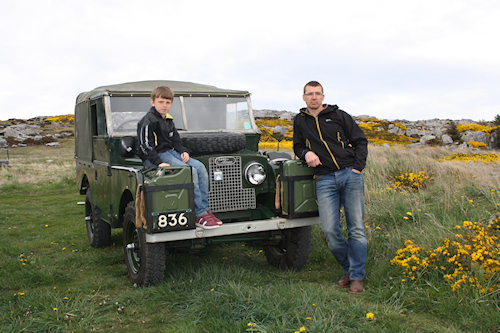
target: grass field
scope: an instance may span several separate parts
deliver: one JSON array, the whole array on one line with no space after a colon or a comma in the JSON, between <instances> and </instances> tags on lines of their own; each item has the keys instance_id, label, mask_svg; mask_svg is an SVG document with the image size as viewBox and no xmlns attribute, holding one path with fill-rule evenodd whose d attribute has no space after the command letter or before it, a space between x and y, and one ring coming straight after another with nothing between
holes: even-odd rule
<instances>
[{"instance_id":1,"label":"grass field","mask_svg":"<svg viewBox=\"0 0 500 333\"><path fill-rule=\"evenodd\" d=\"M313 248L309 262L300 273L282 272L269 266L261 249L240 244L216 247L208 256L172 255L167 257L166 279L161 285L147 288L134 288L129 280L123 257L121 230L112 230L113 246L95 250L88 243L84 220L84 208L76 203L83 200L76 189L74 175L73 142L63 139L61 147L23 147L10 150L11 167L0 170L0 332L356 332L498 332L500 328L500 311L499 270L482 277L482 282L490 284L481 290L472 283L462 283L455 291L442 273L416 268L414 276L391 262L407 240L427 249L435 249L461 231L455 228L466 220L486 224L500 211L500 163L436 161L452 152L441 148L411 149L387 149L371 146L368 165L364 172L366 185L366 226L369 248L364 295L351 295L333 283L344 273L327 249L319 226L313 229ZM393 185L398 175L414 175L420 173L430 176L413 188ZM491 247L498 249L500 244L498 231ZM472 264L478 275L482 271Z\"/></svg>"}]
</instances>

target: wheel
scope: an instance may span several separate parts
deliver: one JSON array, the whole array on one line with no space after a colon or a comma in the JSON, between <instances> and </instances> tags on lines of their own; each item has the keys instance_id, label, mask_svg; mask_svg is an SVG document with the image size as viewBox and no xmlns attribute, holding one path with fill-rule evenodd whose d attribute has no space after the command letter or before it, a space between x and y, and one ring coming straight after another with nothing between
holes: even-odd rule
<instances>
[{"instance_id":1,"label":"wheel","mask_svg":"<svg viewBox=\"0 0 500 333\"><path fill-rule=\"evenodd\" d=\"M127 205L124 216L123 223L123 244L124 254L129 276L132 283L140 287L154 285L159 283L164 280L165 264L165 260L166 256L164 243L146 243L146 231L141 228L136 228L135 221L135 204L132 202Z\"/></svg>"},{"instance_id":2,"label":"wheel","mask_svg":"<svg viewBox=\"0 0 500 333\"><path fill-rule=\"evenodd\" d=\"M218 132L216 133L199 133L181 134L183 145L194 155L222 153L221 154L233 153L246 147L246 138L244 134L232 132Z\"/></svg>"},{"instance_id":3,"label":"wheel","mask_svg":"<svg viewBox=\"0 0 500 333\"><path fill-rule=\"evenodd\" d=\"M282 231L282 235L283 237L279 244L263 246L267 260L271 265L283 270L299 271L303 268L309 258L312 242L312 227L310 226L290 229Z\"/></svg>"},{"instance_id":4,"label":"wheel","mask_svg":"<svg viewBox=\"0 0 500 333\"><path fill-rule=\"evenodd\" d=\"M88 237L90 245L95 248L99 248L104 247L109 245L111 241L111 226L102 219L100 214L100 210L93 204L92 199L92 195L89 187L86 192L85 207L85 217Z\"/></svg>"}]
</instances>

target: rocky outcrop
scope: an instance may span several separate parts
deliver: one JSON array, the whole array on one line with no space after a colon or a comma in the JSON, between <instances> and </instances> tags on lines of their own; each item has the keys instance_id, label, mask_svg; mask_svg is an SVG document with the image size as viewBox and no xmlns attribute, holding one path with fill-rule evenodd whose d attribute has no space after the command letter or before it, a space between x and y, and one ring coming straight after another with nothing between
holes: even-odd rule
<instances>
[{"instance_id":1,"label":"rocky outcrop","mask_svg":"<svg viewBox=\"0 0 500 333\"><path fill-rule=\"evenodd\" d=\"M287 111L266 110L253 110L254 117L257 118L273 118L280 119L293 120L293 119L297 114L298 113Z\"/></svg>"},{"instance_id":2,"label":"rocky outcrop","mask_svg":"<svg viewBox=\"0 0 500 333\"><path fill-rule=\"evenodd\" d=\"M51 143L57 142L57 139L70 137L74 135L72 130L58 132L54 134L50 134L46 132L47 126L52 126L57 128L57 124L48 124L44 122L44 117L38 117L28 120L16 120L14 119L0 124L0 148L24 146L29 145L40 145L44 144L47 145Z\"/></svg>"},{"instance_id":3,"label":"rocky outcrop","mask_svg":"<svg viewBox=\"0 0 500 333\"><path fill-rule=\"evenodd\" d=\"M477 124L478 122L468 119L455 120L445 119L434 119L414 121L403 120L385 121L381 121L371 116L363 115L354 117L358 123L374 123L381 122L380 126L376 125L375 128L379 130L384 130L390 133L398 135L403 135L415 139L416 143L409 145L409 147L420 147L429 144L440 144L455 147L461 144L467 146L469 142L484 143L488 149L495 149L497 140L495 132L489 134L479 131L468 131L460 133L460 141L453 141L452 137L447 133L449 125L452 121L457 125ZM254 110L254 116L258 118L293 119L297 113L286 111L262 110ZM271 128L274 132L278 132L279 128ZM488 126L493 126L493 123L487 123Z\"/></svg>"}]
</instances>

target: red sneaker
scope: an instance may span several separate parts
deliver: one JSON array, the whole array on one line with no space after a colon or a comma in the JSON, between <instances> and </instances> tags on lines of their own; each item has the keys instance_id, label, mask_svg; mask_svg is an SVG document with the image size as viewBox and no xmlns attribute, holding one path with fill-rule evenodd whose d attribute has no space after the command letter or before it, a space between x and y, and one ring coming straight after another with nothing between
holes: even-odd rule
<instances>
[{"instance_id":1,"label":"red sneaker","mask_svg":"<svg viewBox=\"0 0 500 333\"><path fill-rule=\"evenodd\" d=\"M207 211L207 213L211 215L218 225L222 225L224 223L214 215L211 211Z\"/></svg>"},{"instance_id":2,"label":"red sneaker","mask_svg":"<svg viewBox=\"0 0 500 333\"><path fill-rule=\"evenodd\" d=\"M219 227L218 223L215 220L208 212L196 219L196 226L200 227L204 229L213 229Z\"/></svg>"}]
</instances>

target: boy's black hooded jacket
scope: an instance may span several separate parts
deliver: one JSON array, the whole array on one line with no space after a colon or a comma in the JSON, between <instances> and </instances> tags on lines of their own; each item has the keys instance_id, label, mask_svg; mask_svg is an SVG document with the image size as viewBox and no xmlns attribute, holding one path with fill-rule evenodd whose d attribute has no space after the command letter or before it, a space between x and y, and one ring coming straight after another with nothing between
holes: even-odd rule
<instances>
[{"instance_id":1,"label":"boy's black hooded jacket","mask_svg":"<svg viewBox=\"0 0 500 333\"><path fill-rule=\"evenodd\" d=\"M143 161L148 160L157 166L163 162L158 155L158 153L173 149L179 153L181 153L189 151L182 145L182 141L177 131L171 115L167 113L166 118L163 118L154 107L151 107L144 117L139 122L137 128L138 141L136 150L137 154Z\"/></svg>"},{"instance_id":2,"label":"boy's black hooded jacket","mask_svg":"<svg viewBox=\"0 0 500 333\"><path fill-rule=\"evenodd\" d=\"M301 109L299 114L294 118L294 125L293 146L295 155L305 161L305 154L312 150L319 158L322 164L315 167L315 174L320 175L330 173L350 166L360 171L364 169L368 152L367 147L367 140L363 132L350 115L339 109L337 105L326 105L326 108L319 113L317 118L310 114L306 108Z\"/></svg>"}]
</instances>

